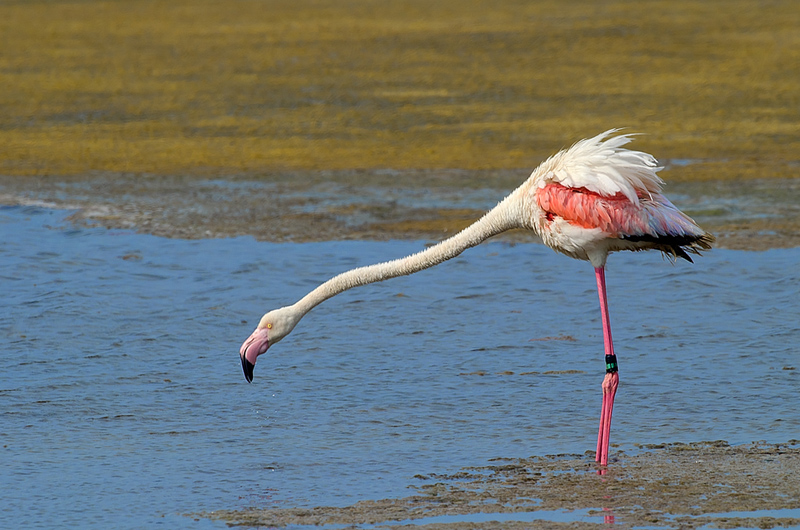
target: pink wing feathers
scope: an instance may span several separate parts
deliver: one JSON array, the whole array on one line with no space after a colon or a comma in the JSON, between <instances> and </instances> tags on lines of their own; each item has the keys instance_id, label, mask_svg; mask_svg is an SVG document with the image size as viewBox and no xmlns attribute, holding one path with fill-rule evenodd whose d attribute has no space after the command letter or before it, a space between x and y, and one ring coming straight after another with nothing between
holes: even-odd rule
<instances>
[{"instance_id":1,"label":"pink wing feathers","mask_svg":"<svg viewBox=\"0 0 800 530\"><path fill-rule=\"evenodd\" d=\"M699 236L704 233L693 221L680 211L665 197L659 194L645 194L639 190L636 203L632 202L622 191L611 195L606 195L584 188L571 188L559 183L550 183L536 190L536 200L551 221L557 216L576 226L589 229L598 228L612 237L625 238L632 237Z\"/></svg>"}]
</instances>

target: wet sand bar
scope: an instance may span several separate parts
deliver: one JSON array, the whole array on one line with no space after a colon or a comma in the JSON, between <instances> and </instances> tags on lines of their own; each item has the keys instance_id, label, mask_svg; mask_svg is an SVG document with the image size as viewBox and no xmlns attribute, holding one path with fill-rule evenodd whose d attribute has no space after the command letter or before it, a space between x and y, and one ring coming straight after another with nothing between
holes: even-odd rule
<instances>
[{"instance_id":1,"label":"wet sand bar","mask_svg":"<svg viewBox=\"0 0 800 530\"><path fill-rule=\"evenodd\" d=\"M490 465L464 469L452 475L418 475L416 484L410 486L417 494L405 498L362 502L346 507L332 507L222 511L203 515L243 526L342 528L346 527L413 528L432 530L455 528L500 528L509 530L534 527L560 529L626 528L767 528L800 526L799 489L795 479L800 463L799 440L785 444L757 443L733 447L722 441L686 444L678 443L639 447L636 455L619 454L607 469L595 465L592 454L580 455L565 454L521 459L498 459Z\"/></svg>"}]
</instances>

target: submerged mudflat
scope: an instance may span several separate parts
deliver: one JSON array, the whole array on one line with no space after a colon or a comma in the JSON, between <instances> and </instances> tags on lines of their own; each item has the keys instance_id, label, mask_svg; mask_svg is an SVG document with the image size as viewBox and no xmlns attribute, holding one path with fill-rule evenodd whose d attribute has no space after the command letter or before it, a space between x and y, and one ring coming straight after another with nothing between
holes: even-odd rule
<instances>
[{"instance_id":1,"label":"submerged mudflat","mask_svg":"<svg viewBox=\"0 0 800 530\"><path fill-rule=\"evenodd\" d=\"M351 506L335 507L231 510L202 514L235 525L279 527L311 526L339 528L345 527L442 529L455 528L485 528L510 529L529 528L534 520L536 527L553 529L657 527L682 528L764 528L800 526L800 439L783 444L756 443L731 447L725 442L676 443L640 446L634 454L617 453L607 469L594 464L593 454L577 455L566 454L520 459L496 458L491 465L465 468L457 473L418 475L410 486L417 493L403 498L359 502Z\"/></svg>"},{"instance_id":2,"label":"submerged mudflat","mask_svg":"<svg viewBox=\"0 0 800 530\"><path fill-rule=\"evenodd\" d=\"M249 235L266 242L307 242L333 240L441 240L470 224L526 179L530 170L481 171L471 170L349 170L345 171L280 172L257 178L252 175L222 178L95 173L72 177L39 178L0 176L0 204L40 205L74 210L71 219L76 223L128 229L167 237L195 239ZM800 180L791 178L726 181L673 182L669 180L678 162L665 161L666 194L701 226L716 235L718 248L759 250L800 245ZM520 231L500 236L511 241L532 241L533 235Z\"/></svg>"}]
</instances>

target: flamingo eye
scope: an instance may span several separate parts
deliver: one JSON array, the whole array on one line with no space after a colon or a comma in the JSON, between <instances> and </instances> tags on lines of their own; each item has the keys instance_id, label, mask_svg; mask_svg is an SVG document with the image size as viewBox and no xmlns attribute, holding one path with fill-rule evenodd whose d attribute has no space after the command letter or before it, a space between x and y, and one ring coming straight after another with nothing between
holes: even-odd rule
<instances>
[{"instance_id":1,"label":"flamingo eye","mask_svg":"<svg viewBox=\"0 0 800 530\"><path fill-rule=\"evenodd\" d=\"M273 326L272 323L268 323L267 326L268 329L272 329Z\"/></svg>"}]
</instances>

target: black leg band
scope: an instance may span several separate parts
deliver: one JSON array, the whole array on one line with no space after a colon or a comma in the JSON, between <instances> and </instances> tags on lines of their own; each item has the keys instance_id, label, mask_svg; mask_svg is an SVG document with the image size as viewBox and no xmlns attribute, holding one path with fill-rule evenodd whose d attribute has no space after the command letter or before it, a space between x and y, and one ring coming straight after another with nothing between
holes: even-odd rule
<instances>
[{"instance_id":1,"label":"black leg band","mask_svg":"<svg viewBox=\"0 0 800 530\"><path fill-rule=\"evenodd\" d=\"M613 353L612 355L606 355L605 357L606 369L606 373L614 373L618 372L618 365L616 357Z\"/></svg>"}]
</instances>

